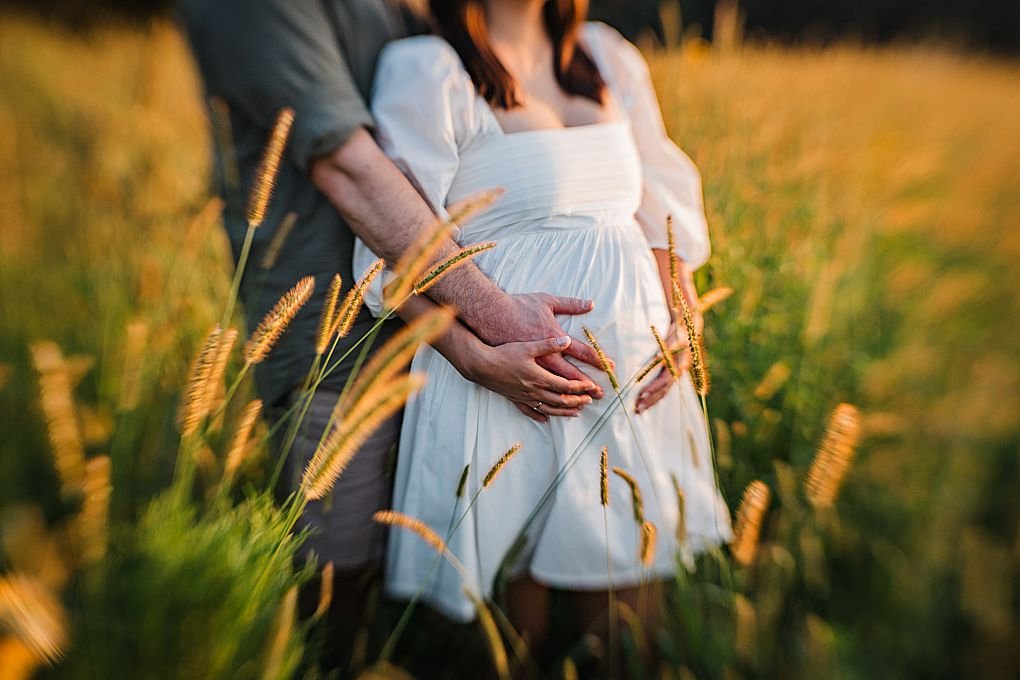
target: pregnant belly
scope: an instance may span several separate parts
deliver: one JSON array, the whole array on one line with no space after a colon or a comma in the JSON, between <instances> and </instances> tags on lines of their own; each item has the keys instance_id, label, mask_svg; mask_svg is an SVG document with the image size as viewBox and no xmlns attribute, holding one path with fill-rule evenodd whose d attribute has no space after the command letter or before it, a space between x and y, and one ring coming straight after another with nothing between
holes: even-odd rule
<instances>
[{"instance_id":1,"label":"pregnant belly","mask_svg":"<svg viewBox=\"0 0 1020 680\"><path fill-rule=\"evenodd\" d=\"M647 242L636 224L601 228L596 229L539 231L498 241L496 247L477 260L480 268L509 293L518 294L540 292L592 300L595 308L586 315L557 317L561 325L573 338L583 340L583 326L594 333L605 350L617 364L619 374L624 381L641 368L657 347L650 331L651 324L664 334L669 325L670 318L655 261Z\"/></svg>"}]
</instances>

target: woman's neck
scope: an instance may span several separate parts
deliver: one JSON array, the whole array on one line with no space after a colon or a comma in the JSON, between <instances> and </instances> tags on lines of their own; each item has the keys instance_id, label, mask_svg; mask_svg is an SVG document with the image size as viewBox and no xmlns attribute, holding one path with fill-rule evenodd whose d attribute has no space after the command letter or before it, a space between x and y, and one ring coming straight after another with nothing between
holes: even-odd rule
<instances>
[{"instance_id":1,"label":"woman's neck","mask_svg":"<svg viewBox=\"0 0 1020 680\"><path fill-rule=\"evenodd\" d=\"M551 46L543 18L543 0L489 0L484 4L490 39L502 62L511 61L522 76L531 73L540 68L544 68L550 57Z\"/></svg>"}]
</instances>

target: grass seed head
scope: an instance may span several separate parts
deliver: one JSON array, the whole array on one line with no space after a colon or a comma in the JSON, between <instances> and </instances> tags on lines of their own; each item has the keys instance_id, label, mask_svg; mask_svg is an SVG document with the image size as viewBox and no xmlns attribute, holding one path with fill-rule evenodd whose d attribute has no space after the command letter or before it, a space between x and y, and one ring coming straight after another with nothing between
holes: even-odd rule
<instances>
[{"instance_id":1,"label":"grass seed head","mask_svg":"<svg viewBox=\"0 0 1020 680\"><path fill-rule=\"evenodd\" d=\"M655 524L649 521L644 521L641 526L640 559L644 567L649 567L654 562L655 556L657 537L657 530Z\"/></svg>"},{"instance_id":2,"label":"grass seed head","mask_svg":"<svg viewBox=\"0 0 1020 680\"><path fill-rule=\"evenodd\" d=\"M384 260L377 259L352 289L348 293L333 320L334 328L330 335L334 333L341 338L346 337L352 329L361 309L366 291L385 266Z\"/></svg>"},{"instance_id":3,"label":"grass seed head","mask_svg":"<svg viewBox=\"0 0 1020 680\"><path fill-rule=\"evenodd\" d=\"M65 498L73 497L80 493L85 475L84 447L74 399L72 378L66 362L58 345L50 341L41 341L30 345L32 361L37 372L41 407L47 427L47 433L61 485L61 490Z\"/></svg>"},{"instance_id":4,"label":"grass seed head","mask_svg":"<svg viewBox=\"0 0 1020 680\"><path fill-rule=\"evenodd\" d=\"M320 356L325 353L336 327L335 322L337 315L342 285L342 277L337 273L333 278L328 289L321 314L316 343L316 354Z\"/></svg>"},{"instance_id":5,"label":"grass seed head","mask_svg":"<svg viewBox=\"0 0 1020 680\"><path fill-rule=\"evenodd\" d=\"M763 481L754 480L746 488L736 514L733 542L731 548L733 556L740 565L745 566L752 564L757 553L761 529L770 498L770 489Z\"/></svg>"},{"instance_id":6,"label":"grass seed head","mask_svg":"<svg viewBox=\"0 0 1020 680\"><path fill-rule=\"evenodd\" d=\"M813 506L820 508L831 507L835 502L851 465L859 438L860 418L858 410L850 404L841 403L832 412L825 434L808 472L805 483L806 496Z\"/></svg>"},{"instance_id":7,"label":"grass seed head","mask_svg":"<svg viewBox=\"0 0 1020 680\"><path fill-rule=\"evenodd\" d=\"M373 517L374 521L380 524L402 528L416 534L432 547L439 553L443 553L446 548L445 542L435 531L421 520L396 511L388 510L375 512Z\"/></svg>"},{"instance_id":8,"label":"grass seed head","mask_svg":"<svg viewBox=\"0 0 1020 680\"><path fill-rule=\"evenodd\" d=\"M260 225L265 218L269 202L274 189L281 164L283 153L294 118L294 111L290 108L284 108L278 114L266 145L252 185L247 208L247 219L250 226L255 227Z\"/></svg>"},{"instance_id":9,"label":"grass seed head","mask_svg":"<svg viewBox=\"0 0 1020 680\"><path fill-rule=\"evenodd\" d=\"M239 420L226 457L224 469L224 479L230 482L241 467L250 449L250 435L261 414L263 404L261 400L255 399L247 404Z\"/></svg>"},{"instance_id":10,"label":"grass seed head","mask_svg":"<svg viewBox=\"0 0 1020 680\"><path fill-rule=\"evenodd\" d=\"M436 264L423 274L414 286L414 291L418 294L424 293L437 283L445 276L456 269L468 263L475 255L495 247L496 242L489 242L463 248Z\"/></svg>"},{"instance_id":11,"label":"grass seed head","mask_svg":"<svg viewBox=\"0 0 1020 680\"><path fill-rule=\"evenodd\" d=\"M604 446L601 451L600 460L600 497L601 505L608 506L609 502L608 479L608 447Z\"/></svg>"},{"instance_id":12,"label":"grass seed head","mask_svg":"<svg viewBox=\"0 0 1020 680\"><path fill-rule=\"evenodd\" d=\"M314 277L308 276L303 278L291 289L282 296L274 306L263 318L250 337L244 348L243 353L246 362L253 365L261 363L266 357L286 330L293 319L311 296L314 288Z\"/></svg>"},{"instance_id":13,"label":"grass seed head","mask_svg":"<svg viewBox=\"0 0 1020 680\"><path fill-rule=\"evenodd\" d=\"M620 467L613 467L612 471L627 483L631 491L632 503L632 507L635 520L639 525L644 523L645 519L642 495L636 479L629 473Z\"/></svg>"},{"instance_id":14,"label":"grass seed head","mask_svg":"<svg viewBox=\"0 0 1020 680\"><path fill-rule=\"evenodd\" d=\"M52 665L62 657L68 641L67 622L65 612L57 597L37 580L29 576L16 573L10 573L0 577L0 621L37 656Z\"/></svg>"},{"instance_id":15,"label":"grass seed head","mask_svg":"<svg viewBox=\"0 0 1020 680\"><path fill-rule=\"evenodd\" d=\"M601 347L592 331L586 327L582 327L585 335L589 343L595 351L609 380L611 385L616 392L620 392L620 386L611 363Z\"/></svg>"},{"instance_id":16,"label":"grass seed head","mask_svg":"<svg viewBox=\"0 0 1020 680\"><path fill-rule=\"evenodd\" d=\"M500 472L504 467L518 452L521 449L522 443L516 443L502 455L490 469L485 476L483 480L483 488L488 488L494 481Z\"/></svg>"}]
</instances>

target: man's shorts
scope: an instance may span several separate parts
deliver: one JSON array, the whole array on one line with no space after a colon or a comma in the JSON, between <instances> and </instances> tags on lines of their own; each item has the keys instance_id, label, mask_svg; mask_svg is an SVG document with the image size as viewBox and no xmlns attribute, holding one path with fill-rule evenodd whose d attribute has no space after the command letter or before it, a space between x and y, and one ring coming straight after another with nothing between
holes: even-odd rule
<instances>
[{"instance_id":1,"label":"man's shorts","mask_svg":"<svg viewBox=\"0 0 1020 680\"><path fill-rule=\"evenodd\" d=\"M400 433L401 414L398 413L380 426L358 451L326 497L309 503L298 522L296 530L311 528L312 532L301 546L300 555L307 556L314 552L320 567L327 562L333 562L336 571L350 571L381 562L385 551L386 528L373 521L374 512L390 507L392 484L391 465ZM281 473L277 491L282 498L299 488L304 469L314 454L340 395L331 391L317 391L303 419ZM273 440L279 456L291 429L292 417L280 427ZM299 393L295 390L271 415L272 420L278 420L297 400Z\"/></svg>"}]
</instances>

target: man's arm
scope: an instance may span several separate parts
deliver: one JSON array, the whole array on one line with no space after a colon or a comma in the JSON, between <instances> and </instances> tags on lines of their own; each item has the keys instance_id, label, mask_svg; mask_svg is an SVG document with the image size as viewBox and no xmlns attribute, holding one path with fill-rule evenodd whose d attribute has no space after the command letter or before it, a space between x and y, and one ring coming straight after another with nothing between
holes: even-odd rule
<instances>
[{"instance_id":1,"label":"man's arm","mask_svg":"<svg viewBox=\"0 0 1020 680\"><path fill-rule=\"evenodd\" d=\"M390 262L395 262L436 219L431 209L401 172L385 155L368 132L362 129L357 131L333 152L313 160L310 167L312 180L371 249ZM429 296L458 310L459 317L488 345L499 345L510 342L539 340L564 336L565 332L555 319L555 314L584 314L592 309L592 302L543 294L507 295L472 264L455 270L430 289ZM587 381L587 377L557 353L540 359L541 366L568 380ZM575 339L563 352L594 367L602 368L597 355L590 347ZM437 258L443 258L458 249L453 241L448 238ZM602 396L597 387L592 396Z\"/></svg>"}]
</instances>

